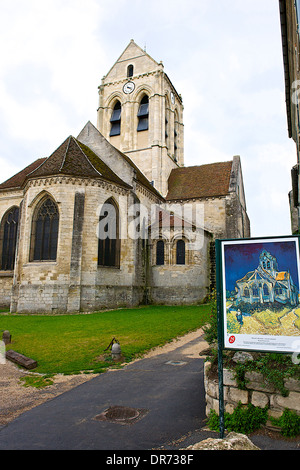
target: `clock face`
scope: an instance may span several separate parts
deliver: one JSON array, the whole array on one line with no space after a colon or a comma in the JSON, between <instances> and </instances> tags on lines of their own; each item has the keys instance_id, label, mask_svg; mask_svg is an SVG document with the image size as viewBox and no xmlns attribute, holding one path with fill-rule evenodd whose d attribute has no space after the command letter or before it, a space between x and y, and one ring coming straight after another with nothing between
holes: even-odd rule
<instances>
[{"instance_id":1,"label":"clock face","mask_svg":"<svg viewBox=\"0 0 300 470\"><path fill-rule=\"evenodd\" d=\"M129 94L133 92L135 88L135 84L132 82L128 82L123 86L123 90L125 94Z\"/></svg>"},{"instance_id":2,"label":"clock face","mask_svg":"<svg viewBox=\"0 0 300 470\"><path fill-rule=\"evenodd\" d=\"M173 92L170 92L170 95L172 104L175 104L175 97Z\"/></svg>"}]
</instances>

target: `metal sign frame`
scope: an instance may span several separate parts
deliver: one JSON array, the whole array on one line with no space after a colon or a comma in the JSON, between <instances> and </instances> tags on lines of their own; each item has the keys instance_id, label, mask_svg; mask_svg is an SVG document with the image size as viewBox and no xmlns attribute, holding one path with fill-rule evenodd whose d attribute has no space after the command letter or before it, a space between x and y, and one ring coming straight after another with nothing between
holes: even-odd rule
<instances>
[{"instance_id":1,"label":"metal sign frame","mask_svg":"<svg viewBox=\"0 0 300 470\"><path fill-rule=\"evenodd\" d=\"M228 239L216 240L215 244L216 252L216 277L218 336L218 361L219 383L219 406L220 438L224 438L224 412L223 377L223 350L250 351L257 351L265 353L275 352L288 354L294 352L292 340L296 340L299 348L300 336L267 335L267 330L240 335L228 333L227 312L226 301L228 297L228 288L227 276L231 278L231 287L235 275L231 271L235 269L236 281L239 281L239 273L243 273L240 284L247 284L247 280L256 275L263 279L269 277L270 283L264 283L271 285L272 276L275 272L275 268L281 268L285 271L277 271L276 280L279 276L283 281L294 278L291 286L284 288L289 282L281 282L285 295L291 294L296 307L299 307L300 279L300 257L299 236L292 235L290 236L266 237L243 239ZM249 298L243 298L237 287L235 295L241 295L239 299L235 298L235 302L238 306L238 300L242 301L244 306L251 302L256 303L249 293ZM255 292L257 301L259 294L262 304L268 300L266 292ZM252 261L257 255L258 269L250 270L255 267ZM269 289L269 295L271 295L274 303L275 293ZM239 321L243 322L243 312L241 312ZM226 256L226 247L230 247L228 251L230 255ZM258 288L263 290L263 280ZM253 295L253 284L251 289ZM228 261L231 255L231 262ZM249 335L250 340L246 341ZM285 264L281 266L283 260ZM269 263L264 266L264 262Z\"/></svg>"}]
</instances>

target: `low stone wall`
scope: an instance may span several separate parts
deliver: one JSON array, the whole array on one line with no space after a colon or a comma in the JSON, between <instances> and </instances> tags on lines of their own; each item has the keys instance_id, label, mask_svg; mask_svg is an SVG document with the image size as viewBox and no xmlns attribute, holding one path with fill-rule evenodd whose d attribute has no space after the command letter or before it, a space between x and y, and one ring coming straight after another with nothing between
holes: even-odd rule
<instances>
[{"instance_id":1,"label":"low stone wall","mask_svg":"<svg viewBox=\"0 0 300 470\"><path fill-rule=\"evenodd\" d=\"M263 408L268 404L270 417L279 418L282 414L285 408L289 409L296 412L300 415L300 381L293 379L285 379L285 387L289 392L288 396L284 397L273 387L266 382L262 374L255 372L246 372L246 378L249 382L247 384L247 390L242 390L238 389L237 383L234 377L234 371L227 369L223 369L224 395L224 406L226 412L232 413L240 401L244 405L251 403L255 406ZM211 366L211 362L205 362L204 373L204 380L206 399L206 415L208 415L211 409L215 410L218 415L219 412L219 390L218 379L209 378L209 373Z\"/></svg>"}]
</instances>

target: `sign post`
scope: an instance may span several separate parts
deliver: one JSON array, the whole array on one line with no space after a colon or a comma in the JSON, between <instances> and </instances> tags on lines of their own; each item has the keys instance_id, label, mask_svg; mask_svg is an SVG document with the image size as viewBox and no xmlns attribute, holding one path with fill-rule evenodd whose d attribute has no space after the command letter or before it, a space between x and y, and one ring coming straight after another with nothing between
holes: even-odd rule
<instances>
[{"instance_id":1,"label":"sign post","mask_svg":"<svg viewBox=\"0 0 300 470\"><path fill-rule=\"evenodd\" d=\"M225 430L224 419L224 398L223 375L223 335L222 312L222 300L221 277L220 247L220 241L216 239L216 276L217 298L217 315L218 337L218 370L219 392L219 420L220 438L223 439Z\"/></svg>"},{"instance_id":2,"label":"sign post","mask_svg":"<svg viewBox=\"0 0 300 470\"><path fill-rule=\"evenodd\" d=\"M218 333L219 408L220 436L224 437L224 405L223 382L223 350L256 351L263 353L274 352L292 354L299 350L300 332L300 269L299 236L276 237L244 239L216 240L216 275L217 297Z\"/></svg>"}]
</instances>

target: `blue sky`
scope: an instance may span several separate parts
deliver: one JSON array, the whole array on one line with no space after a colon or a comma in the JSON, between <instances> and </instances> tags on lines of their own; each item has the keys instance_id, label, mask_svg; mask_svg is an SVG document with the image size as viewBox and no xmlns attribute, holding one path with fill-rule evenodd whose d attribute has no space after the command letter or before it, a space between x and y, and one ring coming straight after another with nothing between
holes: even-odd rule
<instances>
[{"instance_id":1,"label":"blue sky","mask_svg":"<svg viewBox=\"0 0 300 470\"><path fill-rule=\"evenodd\" d=\"M132 38L156 60L163 61L166 72L183 99L185 131L185 166L230 160L234 154L241 156L248 212L250 217L253 236L286 235L290 233L288 194L291 186L290 169L296 162L295 144L288 137L286 116L282 51L278 0L272 0L161 0L140 1L116 0L112 3L102 0L0 0L0 36L1 50L0 73L0 128L1 148L0 152L1 180L3 181L36 159L49 156L71 133L75 138L88 120L95 124L98 104L98 89L102 76L106 74Z\"/></svg>"}]
</instances>

